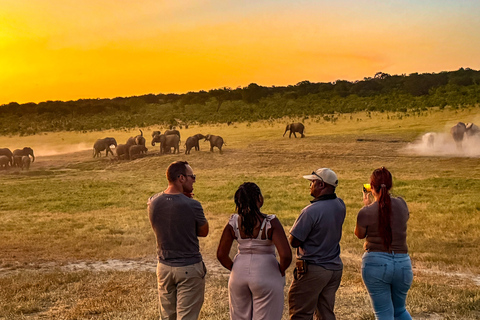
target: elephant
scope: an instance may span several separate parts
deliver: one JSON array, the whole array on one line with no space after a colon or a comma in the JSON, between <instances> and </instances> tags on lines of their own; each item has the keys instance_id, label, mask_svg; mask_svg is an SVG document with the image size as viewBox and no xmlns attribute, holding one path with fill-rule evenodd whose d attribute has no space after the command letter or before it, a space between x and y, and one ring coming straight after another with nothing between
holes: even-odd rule
<instances>
[{"instance_id":1,"label":"elephant","mask_svg":"<svg viewBox=\"0 0 480 320\"><path fill-rule=\"evenodd\" d=\"M119 159L124 158L122 159L128 160L129 158L129 149L130 145L126 144L119 144L116 148L116 152L117 156Z\"/></svg>"},{"instance_id":2,"label":"elephant","mask_svg":"<svg viewBox=\"0 0 480 320\"><path fill-rule=\"evenodd\" d=\"M129 145L141 145L145 146L146 142L146 140L143 136L143 134L142 130L139 130L141 134L134 137L130 137L127 141L126 144Z\"/></svg>"},{"instance_id":3,"label":"elephant","mask_svg":"<svg viewBox=\"0 0 480 320\"><path fill-rule=\"evenodd\" d=\"M32 156L32 162L36 161L35 160L34 152L33 152L32 148L28 147L24 147L23 149L17 149L13 151L13 157L18 156L22 157L25 156Z\"/></svg>"},{"instance_id":4,"label":"elephant","mask_svg":"<svg viewBox=\"0 0 480 320\"><path fill-rule=\"evenodd\" d=\"M213 148L216 147L219 149L220 154L222 154L222 146L224 145L224 141L222 137L214 135L207 134L204 141L210 141L210 152L213 152Z\"/></svg>"},{"instance_id":5,"label":"elephant","mask_svg":"<svg viewBox=\"0 0 480 320\"><path fill-rule=\"evenodd\" d=\"M115 139L112 137L107 137L102 139L98 139L94 144L93 148L94 148L93 152L93 156L94 158L98 156L99 158L101 155L101 151L106 150L106 156L108 156L109 151L113 157L113 152L110 148L111 144L117 147L117 143Z\"/></svg>"},{"instance_id":6,"label":"elephant","mask_svg":"<svg viewBox=\"0 0 480 320\"><path fill-rule=\"evenodd\" d=\"M8 166L11 161L9 157L6 155L0 155L0 168L8 169L7 168Z\"/></svg>"},{"instance_id":7,"label":"elephant","mask_svg":"<svg viewBox=\"0 0 480 320\"><path fill-rule=\"evenodd\" d=\"M6 148L0 148L0 155L4 155L8 157L9 158L9 162L10 166L13 166L13 154L10 149Z\"/></svg>"},{"instance_id":8,"label":"elephant","mask_svg":"<svg viewBox=\"0 0 480 320\"><path fill-rule=\"evenodd\" d=\"M480 134L480 128L476 125L472 123L466 123L466 132L467 136L472 136Z\"/></svg>"},{"instance_id":9,"label":"elephant","mask_svg":"<svg viewBox=\"0 0 480 320\"><path fill-rule=\"evenodd\" d=\"M23 156L22 159L22 167L21 165L22 171L25 167L26 171L27 169L28 171L30 166L31 160L29 156Z\"/></svg>"},{"instance_id":10,"label":"elephant","mask_svg":"<svg viewBox=\"0 0 480 320\"><path fill-rule=\"evenodd\" d=\"M23 156L19 155L17 155L13 157L13 166L17 167L22 168L23 164L22 159Z\"/></svg>"},{"instance_id":11,"label":"elephant","mask_svg":"<svg viewBox=\"0 0 480 320\"><path fill-rule=\"evenodd\" d=\"M295 139L296 137L295 131L301 134L301 138L303 138L305 137L304 132L305 128L303 124L301 123L292 123L287 125L284 133L283 136L285 136L285 134L289 129L290 131L289 137L290 139L293 132Z\"/></svg>"},{"instance_id":12,"label":"elephant","mask_svg":"<svg viewBox=\"0 0 480 320\"><path fill-rule=\"evenodd\" d=\"M153 131L152 134L152 139L156 136L161 134L161 131Z\"/></svg>"},{"instance_id":13,"label":"elephant","mask_svg":"<svg viewBox=\"0 0 480 320\"><path fill-rule=\"evenodd\" d=\"M146 153L147 153L148 149L145 146L141 145L131 145L130 147L129 145L128 153L131 160L133 160L142 156Z\"/></svg>"},{"instance_id":14,"label":"elephant","mask_svg":"<svg viewBox=\"0 0 480 320\"><path fill-rule=\"evenodd\" d=\"M459 122L449 130L457 146L457 150L462 150L462 142L465 136L469 137L474 136L480 134L480 128L476 125L472 123L467 123Z\"/></svg>"},{"instance_id":15,"label":"elephant","mask_svg":"<svg viewBox=\"0 0 480 320\"><path fill-rule=\"evenodd\" d=\"M435 144L436 135L438 135L434 132L427 132L422 136L422 140L424 144L426 144L428 148L433 148Z\"/></svg>"},{"instance_id":16,"label":"elephant","mask_svg":"<svg viewBox=\"0 0 480 320\"><path fill-rule=\"evenodd\" d=\"M171 135L175 134L179 136L180 139L180 132L178 130L174 129L170 130L167 130L163 133L166 135Z\"/></svg>"},{"instance_id":17,"label":"elephant","mask_svg":"<svg viewBox=\"0 0 480 320\"><path fill-rule=\"evenodd\" d=\"M172 146L174 149L174 153L179 153L179 146L180 138L179 136L175 134L169 135L162 134L157 136L152 140L152 146L155 146L155 143L158 142L161 144L160 147L160 154L166 153L167 149L167 147L169 151Z\"/></svg>"},{"instance_id":18,"label":"elephant","mask_svg":"<svg viewBox=\"0 0 480 320\"><path fill-rule=\"evenodd\" d=\"M190 154L190 150L194 147L196 151L198 151L200 150L199 145L199 140L205 138L205 136L201 134L197 134L195 135L190 137L186 139L185 148L186 146L185 154Z\"/></svg>"}]
</instances>

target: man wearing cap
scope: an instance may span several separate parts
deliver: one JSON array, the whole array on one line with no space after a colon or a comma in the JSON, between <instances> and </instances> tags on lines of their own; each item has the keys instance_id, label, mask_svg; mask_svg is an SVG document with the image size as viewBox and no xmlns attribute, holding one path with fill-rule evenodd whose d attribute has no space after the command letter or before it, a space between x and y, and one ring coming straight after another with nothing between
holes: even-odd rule
<instances>
[{"instance_id":1,"label":"man wearing cap","mask_svg":"<svg viewBox=\"0 0 480 320\"><path fill-rule=\"evenodd\" d=\"M288 293L290 319L313 319L315 313L316 319L328 320L336 319L334 312L335 295L341 281L343 266L340 256L340 247L339 243L342 235L342 227L346 214L346 208L343 200L336 196L335 189L338 184L337 175L329 168L320 168L308 175L302 176L310 182L310 193L314 198L309 205L304 208L295 222L290 232L289 240L292 247L297 248L296 257L297 261L293 280Z\"/></svg>"}]
</instances>

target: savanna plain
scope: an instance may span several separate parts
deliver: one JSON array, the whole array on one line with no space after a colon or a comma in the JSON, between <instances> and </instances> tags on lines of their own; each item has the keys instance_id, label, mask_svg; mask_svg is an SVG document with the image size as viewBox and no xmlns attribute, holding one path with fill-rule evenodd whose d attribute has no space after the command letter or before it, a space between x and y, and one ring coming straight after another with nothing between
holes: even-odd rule
<instances>
[{"instance_id":1,"label":"savanna plain","mask_svg":"<svg viewBox=\"0 0 480 320\"><path fill-rule=\"evenodd\" d=\"M132 161L118 160L113 157L92 158L92 146L96 139L111 136L123 143L131 136L138 134L138 129L120 131L47 133L30 136L0 137L0 146L14 149L30 145L37 155L29 170L13 168L0 171L0 319L155 319L159 318L155 270L155 239L148 220L146 205L148 197L166 188L165 170L170 162L187 159L197 176L194 193L203 206L210 225L210 234L201 240L201 250L208 269L205 300L200 319L228 319L228 273L215 259L216 250L223 227L234 210L233 193L242 182L253 181L259 185L265 197L264 213L277 215L288 233L301 209L309 203L309 182L301 177L320 167L331 167L339 176L338 196L344 199L348 209L341 244L344 272L341 286L337 293L336 313L338 319L374 319L368 295L362 282L360 269L364 243L353 235L357 212L362 206L362 184L367 183L373 169L385 165L394 175L393 194L405 198L410 210L407 239L414 268L414 281L408 296L407 307L414 319L480 319L480 144L463 146L471 150L457 151L447 133L449 127L459 121L479 123L480 107L432 109L414 113L361 113L336 115L335 121L318 117L213 125L193 125L181 130L182 140L197 133L222 135L226 142L223 154L209 152L209 142L200 142L200 151L176 154L159 155L158 146L150 146L149 133L166 128L156 127L142 128L149 148L147 156ZM286 122L302 121L306 127L305 139L282 137ZM438 133L449 152L437 152L422 143L421 136L427 132ZM292 280L293 263L287 272L285 293ZM284 319L287 319L287 306L285 302Z\"/></svg>"}]
</instances>

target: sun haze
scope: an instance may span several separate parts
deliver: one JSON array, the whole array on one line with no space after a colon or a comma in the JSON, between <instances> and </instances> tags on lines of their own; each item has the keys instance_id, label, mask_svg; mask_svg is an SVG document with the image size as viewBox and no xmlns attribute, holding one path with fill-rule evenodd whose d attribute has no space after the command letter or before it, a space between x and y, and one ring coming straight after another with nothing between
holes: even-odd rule
<instances>
[{"instance_id":1,"label":"sun haze","mask_svg":"<svg viewBox=\"0 0 480 320\"><path fill-rule=\"evenodd\" d=\"M123 0L5 0L0 2L0 104L12 102L24 103L51 100L73 100L85 98L108 98L156 93L180 93L226 87L234 88L254 83L266 86L295 84L301 81L328 82L340 79L352 81L371 76L380 71L391 74L402 74L458 70L460 67L480 69L480 2L450 0L398 1L348 0L329 1L305 0L296 1L270 0L247 1L189 0L168 1L156 0L127 1Z\"/></svg>"}]
</instances>

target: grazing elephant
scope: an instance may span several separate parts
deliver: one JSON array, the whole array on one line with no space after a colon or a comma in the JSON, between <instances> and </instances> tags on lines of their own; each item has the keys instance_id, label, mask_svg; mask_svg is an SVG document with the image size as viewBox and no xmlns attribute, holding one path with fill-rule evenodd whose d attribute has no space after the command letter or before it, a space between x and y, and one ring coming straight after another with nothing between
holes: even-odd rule
<instances>
[{"instance_id":1,"label":"grazing elephant","mask_svg":"<svg viewBox=\"0 0 480 320\"><path fill-rule=\"evenodd\" d=\"M130 137L127 141L126 144L129 145L141 145L145 146L146 142L146 140L143 136L143 134L142 130L139 130L141 134L134 137Z\"/></svg>"},{"instance_id":2,"label":"grazing elephant","mask_svg":"<svg viewBox=\"0 0 480 320\"><path fill-rule=\"evenodd\" d=\"M29 170L30 165L31 161L30 157L28 156L23 156L22 159L22 171L25 167L25 169Z\"/></svg>"},{"instance_id":3,"label":"grazing elephant","mask_svg":"<svg viewBox=\"0 0 480 320\"><path fill-rule=\"evenodd\" d=\"M130 145L126 144L119 144L116 148L116 152L117 156L119 159L123 159L128 160L129 158L129 149Z\"/></svg>"},{"instance_id":4,"label":"grazing elephant","mask_svg":"<svg viewBox=\"0 0 480 320\"><path fill-rule=\"evenodd\" d=\"M7 168L10 162L11 161L9 157L5 155L0 155L0 168L8 169Z\"/></svg>"},{"instance_id":5,"label":"grazing elephant","mask_svg":"<svg viewBox=\"0 0 480 320\"><path fill-rule=\"evenodd\" d=\"M0 148L0 155L3 155L8 157L9 158L9 162L10 166L13 166L13 154L10 149L6 148Z\"/></svg>"},{"instance_id":6,"label":"grazing elephant","mask_svg":"<svg viewBox=\"0 0 480 320\"><path fill-rule=\"evenodd\" d=\"M34 162L35 158L33 150L29 147L25 147L22 149L17 149L13 151L13 157L18 156L22 157L25 156L31 156L32 158L32 162Z\"/></svg>"},{"instance_id":7,"label":"grazing elephant","mask_svg":"<svg viewBox=\"0 0 480 320\"><path fill-rule=\"evenodd\" d=\"M205 138L205 136L201 134L197 134L195 135L190 137L186 139L185 148L186 146L185 154L190 154L190 150L194 147L196 151L198 151L200 150L199 145L199 140Z\"/></svg>"},{"instance_id":8,"label":"grazing elephant","mask_svg":"<svg viewBox=\"0 0 480 320\"><path fill-rule=\"evenodd\" d=\"M103 139L98 139L94 144L93 148L94 148L93 152L93 156L94 158L98 156L99 158L101 155L101 151L106 150L106 156L108 156L109 151L113 157L113 152L110 148L111 144L117 147L117 143L115 139L111 137L107 137Z\"/></svg>"},{"instance_id":9,"label":"grazing elephant","mask_svg":"<svg viewBox=\"0 0 480 320\"><path fill-rule=\"evenodd\" d=\"M141 145L131 145L130 147L129 145L128 153L131 160L133 160L140 157L144 155L148 150L145 146Z\"/></svg>"},{"instance_id":10,"label":"grazing elephant","mask_svg":"<svg viewBox=\"0 0 480 320\"><path fill-rule=\"evenodd\" d=\"M224 141L222 137L214 135L207 134L204 141L210 141L210 152L213 152L213 148L216 147L219 149L221 155L223 153L222 150L222 146L224 145Z\"/></svg>"},{"instance_id":11,"label":"grazing elephant","mask_svg":"<svg viewBox=\"0 0 480 320\"><path fill-rule=\"evenodd\" d=\"M285 136L285 133L289 130L290 130L289 137L290 139L293 132L295 138L296 138L296 134L295 133L297 132L301 134L301 138L303 138L305 137L304 132L305 128L303 124L301 123L292 123L287 125L284 133L283 136Z\"/></svg>"},{"instance_id":12,"label":"grazing elephant","mask_svg":"<svg viewBox=\"0 0 480 320\"><path fill-rule=\"evenodd\" d=\"M173 146L174 150L174 153L179 153L179 148L180 138L179 136L175 134L169 135L162 134L157 136L152 140L152 146L155 146L155 143L158 142L161 144L160 147L160 154L166 153L167 149L170 150Z\"/></svg>"}]
</instances>

